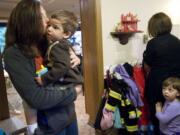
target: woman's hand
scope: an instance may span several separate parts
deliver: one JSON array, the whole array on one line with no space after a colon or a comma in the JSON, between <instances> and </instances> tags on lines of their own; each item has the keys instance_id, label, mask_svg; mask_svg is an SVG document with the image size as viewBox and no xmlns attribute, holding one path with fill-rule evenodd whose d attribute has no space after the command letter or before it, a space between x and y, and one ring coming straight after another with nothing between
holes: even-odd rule
<instances>
[{"instance_id":1,"label":"woman's hand","mask_svg":"<svg viewBox=\"0 0 180 135\"><path fill-rule=\"evenodd\" d=\"M80 58L76 56L76 55L72 49L70 49L70 57L71 61L70 59L71 67L73 68L78 65L80 64Z\"/></svg>"}]
</instances>

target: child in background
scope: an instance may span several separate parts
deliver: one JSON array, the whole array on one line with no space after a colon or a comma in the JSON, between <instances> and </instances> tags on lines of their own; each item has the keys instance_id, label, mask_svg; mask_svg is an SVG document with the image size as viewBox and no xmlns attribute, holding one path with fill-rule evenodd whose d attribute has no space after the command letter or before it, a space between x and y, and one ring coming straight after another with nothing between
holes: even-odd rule
<instances>
[{"instance_id":1,"label":"child in background","mask_svg":"<svg viewBox=\"0 0 180 135\"><path fill-rule=\"evenodd\" d=\"M75 89L77 90L76 88L83 83L83 79L81 73L78 68L77 66L73 68L71 68L70 57L70 50L73 50L69 41L68 40L74 33L78 27L78 22L76 16L71 12L63 10L60 10L51 16L48 26L47 31L47 37L50 43L50 44L47 51L45 61L45 65L48 69L48 72L36 78L36 81L41 85L46 85L57 82L62 84L62 86L67 87L70 85L74 85Z\"/></svg>"},{"instance_id":2,"label":"child in background","mask_svg":"<svg viewBox=\"0 0 180 135\"><path fill-rule=\"evenodd\" d=\"M160 130L162 135L180 135L180 78L171 77L167 79L163 82L163 88L162 92L164 97L166 100L164 105L162 108L162 105L159 101L156 105L156 116L160 122Z\"/></svg>"}]
</instances>

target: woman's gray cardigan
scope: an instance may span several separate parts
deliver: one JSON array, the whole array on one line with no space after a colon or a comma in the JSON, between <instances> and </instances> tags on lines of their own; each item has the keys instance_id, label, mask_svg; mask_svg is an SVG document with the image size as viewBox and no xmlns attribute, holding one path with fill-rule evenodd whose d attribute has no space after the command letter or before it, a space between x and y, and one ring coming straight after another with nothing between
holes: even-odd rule
<instances>
[{"instance_id":1,"label":"woman's gray cardigan","mask_svg":"<svg viewBox=\"0 0 180 135\"><path fill-rule=\"evenodd\" d=\"M76 119L74 104L74 100L76 99L76 93L74 89L70 88L66 90L60 90L58 86L58 85L43 87L39 86L34 79L36 75L35 72L35 66L34 59L32 58L25 57L21 52L16 45L11 47L10 47L6 50L4 54L4 58L5 68L8 73L13 84L15 88L23 100L24 100L32 107L44 113L45 117L47 118L48 126L49 127L43 127L42 123L38 123L40 128L39 127L36 133L38 135L54 135L60 132L60 131L74 120Z\"/></svg>"}]
</instances>

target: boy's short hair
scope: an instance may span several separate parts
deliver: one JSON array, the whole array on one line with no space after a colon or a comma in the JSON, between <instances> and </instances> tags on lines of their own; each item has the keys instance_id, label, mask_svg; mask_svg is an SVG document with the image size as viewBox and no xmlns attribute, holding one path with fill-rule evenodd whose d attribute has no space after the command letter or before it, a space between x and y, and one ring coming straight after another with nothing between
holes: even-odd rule
<instances>
[{"instance_id":1,"label":"boy's short hair","mask_svg":"<svg viewBox=\"0 0 180 135\"><path fill-rule=\"evenodd\" d=\"M167 79L163 81L163 89L164 87L173 86L171 87L175 89L179 92L177 93L180 93L180 78L176 77L171 77L167 78ZM177 98L180 99L180 96Z\"/></svg>"},{"instance_id":2,"label":"boy's short hair","mask_svg":"<svg viewBox=\"0 0 180 135\"><path fill-rule=\"evenodd\" d=\"M71 32L70 38L73 34L74 34L78 27L78 19L74 13L70 11L64 10L61 10L57 11L51 15L52 20L53 19L56 19L60 21L61 21L63 28L64 32L66 33Z\"/></svg>"}]
</instances>

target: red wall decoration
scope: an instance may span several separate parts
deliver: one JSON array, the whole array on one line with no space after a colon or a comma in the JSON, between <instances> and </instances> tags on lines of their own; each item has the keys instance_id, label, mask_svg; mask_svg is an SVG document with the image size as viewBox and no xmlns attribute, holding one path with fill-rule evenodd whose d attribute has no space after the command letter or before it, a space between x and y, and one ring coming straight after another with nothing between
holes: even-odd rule
<instances>
[{"instance_id":1,"label":"red wall decoration","mask_svg":"<svg viewBox=\"0 0 180 135\"><path fill-rule=\"evenodd\" d=\"M120 22L116 28L116 32L138 32L139 31L137 25L137 23L141 20L138 20L137 15L133 15L133 14L129 12L129 13L125 15L123 13L121 16Z\"/></svg>"}]
</instances>

